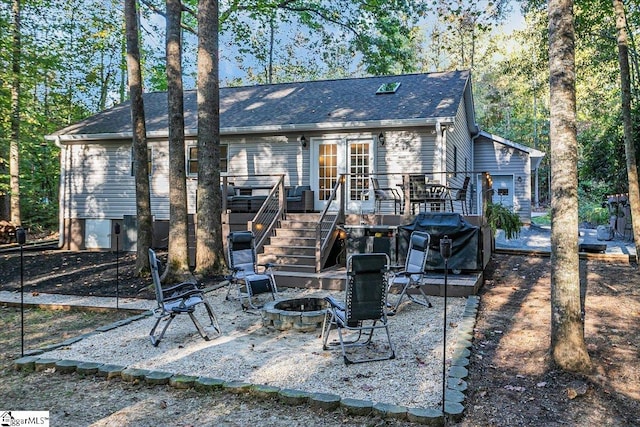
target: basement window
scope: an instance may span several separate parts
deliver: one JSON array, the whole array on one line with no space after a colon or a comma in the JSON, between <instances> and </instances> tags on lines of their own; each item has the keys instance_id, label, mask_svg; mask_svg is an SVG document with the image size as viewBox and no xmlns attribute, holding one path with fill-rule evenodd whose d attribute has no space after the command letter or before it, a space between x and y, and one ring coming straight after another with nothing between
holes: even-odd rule
<instances>
[{"instance_id":1,"label":"basement window","mask_svg":"<svg viewBox=\"0 0 640 427\"><path fill-rule=\"evenodd\" d=\"M399 87L401 83L399 82L387 82L389 83L384 83L377 89L376 94L392 94L396 92Z\"/></svg>"}]
</instances>

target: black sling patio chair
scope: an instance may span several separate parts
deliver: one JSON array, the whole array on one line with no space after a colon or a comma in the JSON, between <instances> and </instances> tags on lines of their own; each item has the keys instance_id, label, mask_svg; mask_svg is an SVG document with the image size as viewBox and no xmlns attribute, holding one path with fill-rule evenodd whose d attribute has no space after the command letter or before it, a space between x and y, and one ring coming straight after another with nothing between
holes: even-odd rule
<instances>
[{"instance_id":1,"label":"black sling patio chair","mask_svg":"<svg viewBox=\"0 0 640 427\"><path fill-rule=\"evenodd\" d=\"M228 264L231 274L227 277L229 284L226 299L229 300L232 292L237 292L237 296L241 303L243 309L253 308L258 309L261 305L254 304L255 296L261 294L270 293L273 299L277 299L277 288L272 271L272 264L258 265L256 252L254 234L250 231L239 231L228 234ZM258 267L263 267L263 271L259 274Z\"/></svg>"},{"instance_id":2,"label":"black sling patio chair","mask_svg":"<svg viewBox=\"0 0 640 427\"><path fill-rule=\"evenodd\" d=\"M403 212L402 197L397 189L393 188L381 188L377 177L371 177L371 181L373 187L376 204L376 212L381 213L382 201L392 201L394 205L394 214L398 214L398 209L402 215Z\"/></svg>"},{"instance_id":3,"label":"black sling patio chair","mask_svg":"<svg viewBox=\"0 0 640 427\"><path fill-rule=\"evenodd\" d=\"M464 180L462 188L453 188L457 192L453 201L460 202L461 210L463 215L469 215L469 210L467 204L467 197L468 189L470 181L470 177L466 176Z\"/></svg>"},{"instance_id":4,"label":"black sling patio chair","mask_svg":"<svg viewBox=\"0 0 640 427\"><path fill-rule=\"evenodd\" d=\"M395 352L390 336L386 313L386 295L389 258L385 253L353 254L347 262L347 278L345 302L343 303L330 296L325 298L329 305L322 329L322 337L323 349L327 350L330 345L340 345L345 365L365 362L386 360L395 358ZM386 343L381 344L384 348L380 350L380 345L372 345L374 331L384 329L386 336ZM337 329L339 343L328 343L330 332L333 328ZM351 340L349 335L356 337Z\"/></svg>"},{"instance_id":5,"label":"black sling patio chair","mask_svg":"<svg viewBox=\"0 0 640 427\"><path fill-rule=\"evenodd\" d=\"M411 235L406 260L403 270L393 272L389 282L389 292L393 286L401 288L399 296L396 302L392 307L389 314L395 314L405 295L413 302L429 307L433 307L421 287L429 250L430 236L427 232L415 231ZM422 295L423 299L417 299L419 298L408 291L415 290Z\"/></svg>"},{"instance_id":6,"label":"black sling patio chair","mask_svg":"<svg viewBox=\"0 0 640 427\"><path fill-rule=\"evenodd\" d=\"M203 290L199 289L197 284L193 282L185 282L168 286L162 286L160 279L160 262L152 249L149 249L149 258L152 278L154 283L157 303L157 307L153 311L153 316L157 319L149 335L154 346L158 346L164 335L167 329L176 316L182 314L186 314L190 317L199 333L207 342L210 338L194 314L196 308L199 304L203 304L206 309L211 324L219 335L220 328L211 306L206 298ZM156 335L156 330L159 324L162 320L166 320L166 323L162 329L160 334Z\"/></svg>"}]
</instances>

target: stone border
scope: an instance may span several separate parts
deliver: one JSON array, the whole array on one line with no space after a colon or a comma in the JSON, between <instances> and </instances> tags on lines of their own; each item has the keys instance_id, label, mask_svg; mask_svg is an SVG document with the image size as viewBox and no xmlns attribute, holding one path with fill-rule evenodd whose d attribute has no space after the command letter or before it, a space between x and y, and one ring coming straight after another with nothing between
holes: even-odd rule
<instances>
[{"instance_id":1,"label":"stone border","mask_svg":"<svg viewBox=\"0 0 640 427\"><path fill-rule=\"evenodd\" d=\"M200 392L222 391L240 395L247 394L263 399L275 399L286 405L308 405L311 409L334 410L341 408L350 415L371 415L389 419L407 420L415 423L440 426L445 425L445 419L460 420L465 409L464 403L468 386L466 381L470 360L473 335L480 297L476 295L468 296L462 319L458 325L458 336L448 374L445 396L444 415L440 408L415 408L342 397L332 394L310 392L264 385L259 385L238 381L227 381L215 378L190 376L169 372L130 368L123 366L71 360L63 360L37 357L47 351L66 346L97 333L111 330L121 326L151 316L149 312L107 325L89 333L34 351L14 361L14 370L26 372L41 371L52 367L61 374L75 372L80 375L94 375L112 379L120 379L127 382L144 381L149 385L167 385L179 389L192 388Z\"/></svg>"},{"instance_id":2,"label":"stone border","mask_svg":"<svg viewBox=\"0 0 640 427\"><path fill-rule=\"evenodd\" d=\"M292 329L301 332L313 332L321 328L326 316L327 308L316 310L303 311L287 310L276 308L277 305L284 302L295 300L306 300L313 299L325 302L322 297L304 297L302 298L280 299L265 303L261 309L263 320L263 326L268 327L272 327L280 331L288 330Z\"/></svg>"}]
</instances>

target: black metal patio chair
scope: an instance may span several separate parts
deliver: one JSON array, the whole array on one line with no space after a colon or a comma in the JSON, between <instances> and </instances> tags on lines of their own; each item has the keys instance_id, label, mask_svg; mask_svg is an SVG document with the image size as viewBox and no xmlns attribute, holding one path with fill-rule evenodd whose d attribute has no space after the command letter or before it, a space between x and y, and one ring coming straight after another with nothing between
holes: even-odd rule
<instances>
[{"instance_id":1,"label":"black metal patio chair","mask_svg":"<svg viewBox=\"0 0 640 427\"><path fill-rule=\"evenodd\" d=\"M232 292L235 292L242 305L243 309L253 308L257 310L261 306L254 303L255 297L260 294L270 293L273 299L277 299L278 292L275 280L272 273L273 264L258 265L255 247L255 237L251 231L237 231L229 234L227 239L228 261L231 273L228 277L229 283L226 299L229 300ZM259 273L257 267L263 267L263 271Z\"/></svg>"},{"instance_id":2,"label":"black metal patio chair","mask_svg":"<svg viewBox=\"0 0 640 427\"><path fill-rule=\"evenodd\" d=\"M153 345L158 346L170 324L171 324L175 317L181 314L187 314L191 319L199 333L208 342L209 336L194 314L195 310L198 305L203 304L210 320L211 324L219 335L220 328L212 308L205 295L203 290L198 287L197 283L191 282L185 282L168 286L162 286L160 279L160 262L157 257L155 251L149 249L149 258L152 277L156 294L157 306L153 311L153 315L156 319L154 325L149 334ZM156 330L162 320L167 321L160 333L156 335Z\"/></svg>"},{"instance_id":3,"label":"black metal patio chair","mask_svg":"<svg viewBox=\"0 0 640 427\"><path fill-rule=\"evenodd\" d=\"M339 342L330 345L340 345L344 361L347 365L357 363L386 360L395 358L395 350L390 337L386 312L386 298L389 258L385 253L353 254L347 262L347 281L345 302L343 303L330 296L325 298L329 305L322 331L322 343L325 350L329 349L328 338L332 329L337 329ZM373 345L373 338L375 330L384 330L386 339L379 345ZM358 352L354 349L363 349ZM380 345L384 348L381 352Z\"/></svg>"},{"instance_id":4,"label":"black metal patio chair","mask_svg":"<svg viewBox=\"0 0 640 427\"><path fill-rule=\"evenodd\" d=\"M405 263L403 270L393 272L392 276L389 280L389 290L394 287L400 287L400 294L394 305L391 305L390 313L396 313L405 295L413 302L424 306L431 307L432 305L421 287L429 251L430 237L430 233L419 231L413 231L410 237L409 246ZM422 295L423 299L419 299L408 291L415 290Z\"/></svg>"}]
</instances>

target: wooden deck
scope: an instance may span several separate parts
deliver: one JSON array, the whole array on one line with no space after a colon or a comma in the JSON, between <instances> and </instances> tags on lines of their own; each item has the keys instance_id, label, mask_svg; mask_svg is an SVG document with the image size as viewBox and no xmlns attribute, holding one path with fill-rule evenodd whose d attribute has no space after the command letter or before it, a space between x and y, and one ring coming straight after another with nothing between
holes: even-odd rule
<instances>
[{"instance_id":1,"label":"wooden deck","mask_svg":"<svg viewBox=\"0 0 640 427\"><path fill-rule=\"evenodd\" d=\"M273 274L278 287L307 288L325 290L333 290L337 291L344 290L346 286L346 269L342 267L325 270L319 273L307 273L278 271ZM477 294L483 282L483 271L460 274L449 274L447 278L447 296L464 297ZM435 296L444 296L444 287L445 277L443 273L429 272L423 277L423 289L425 294Z\"/></svg>"}]
</instances>

